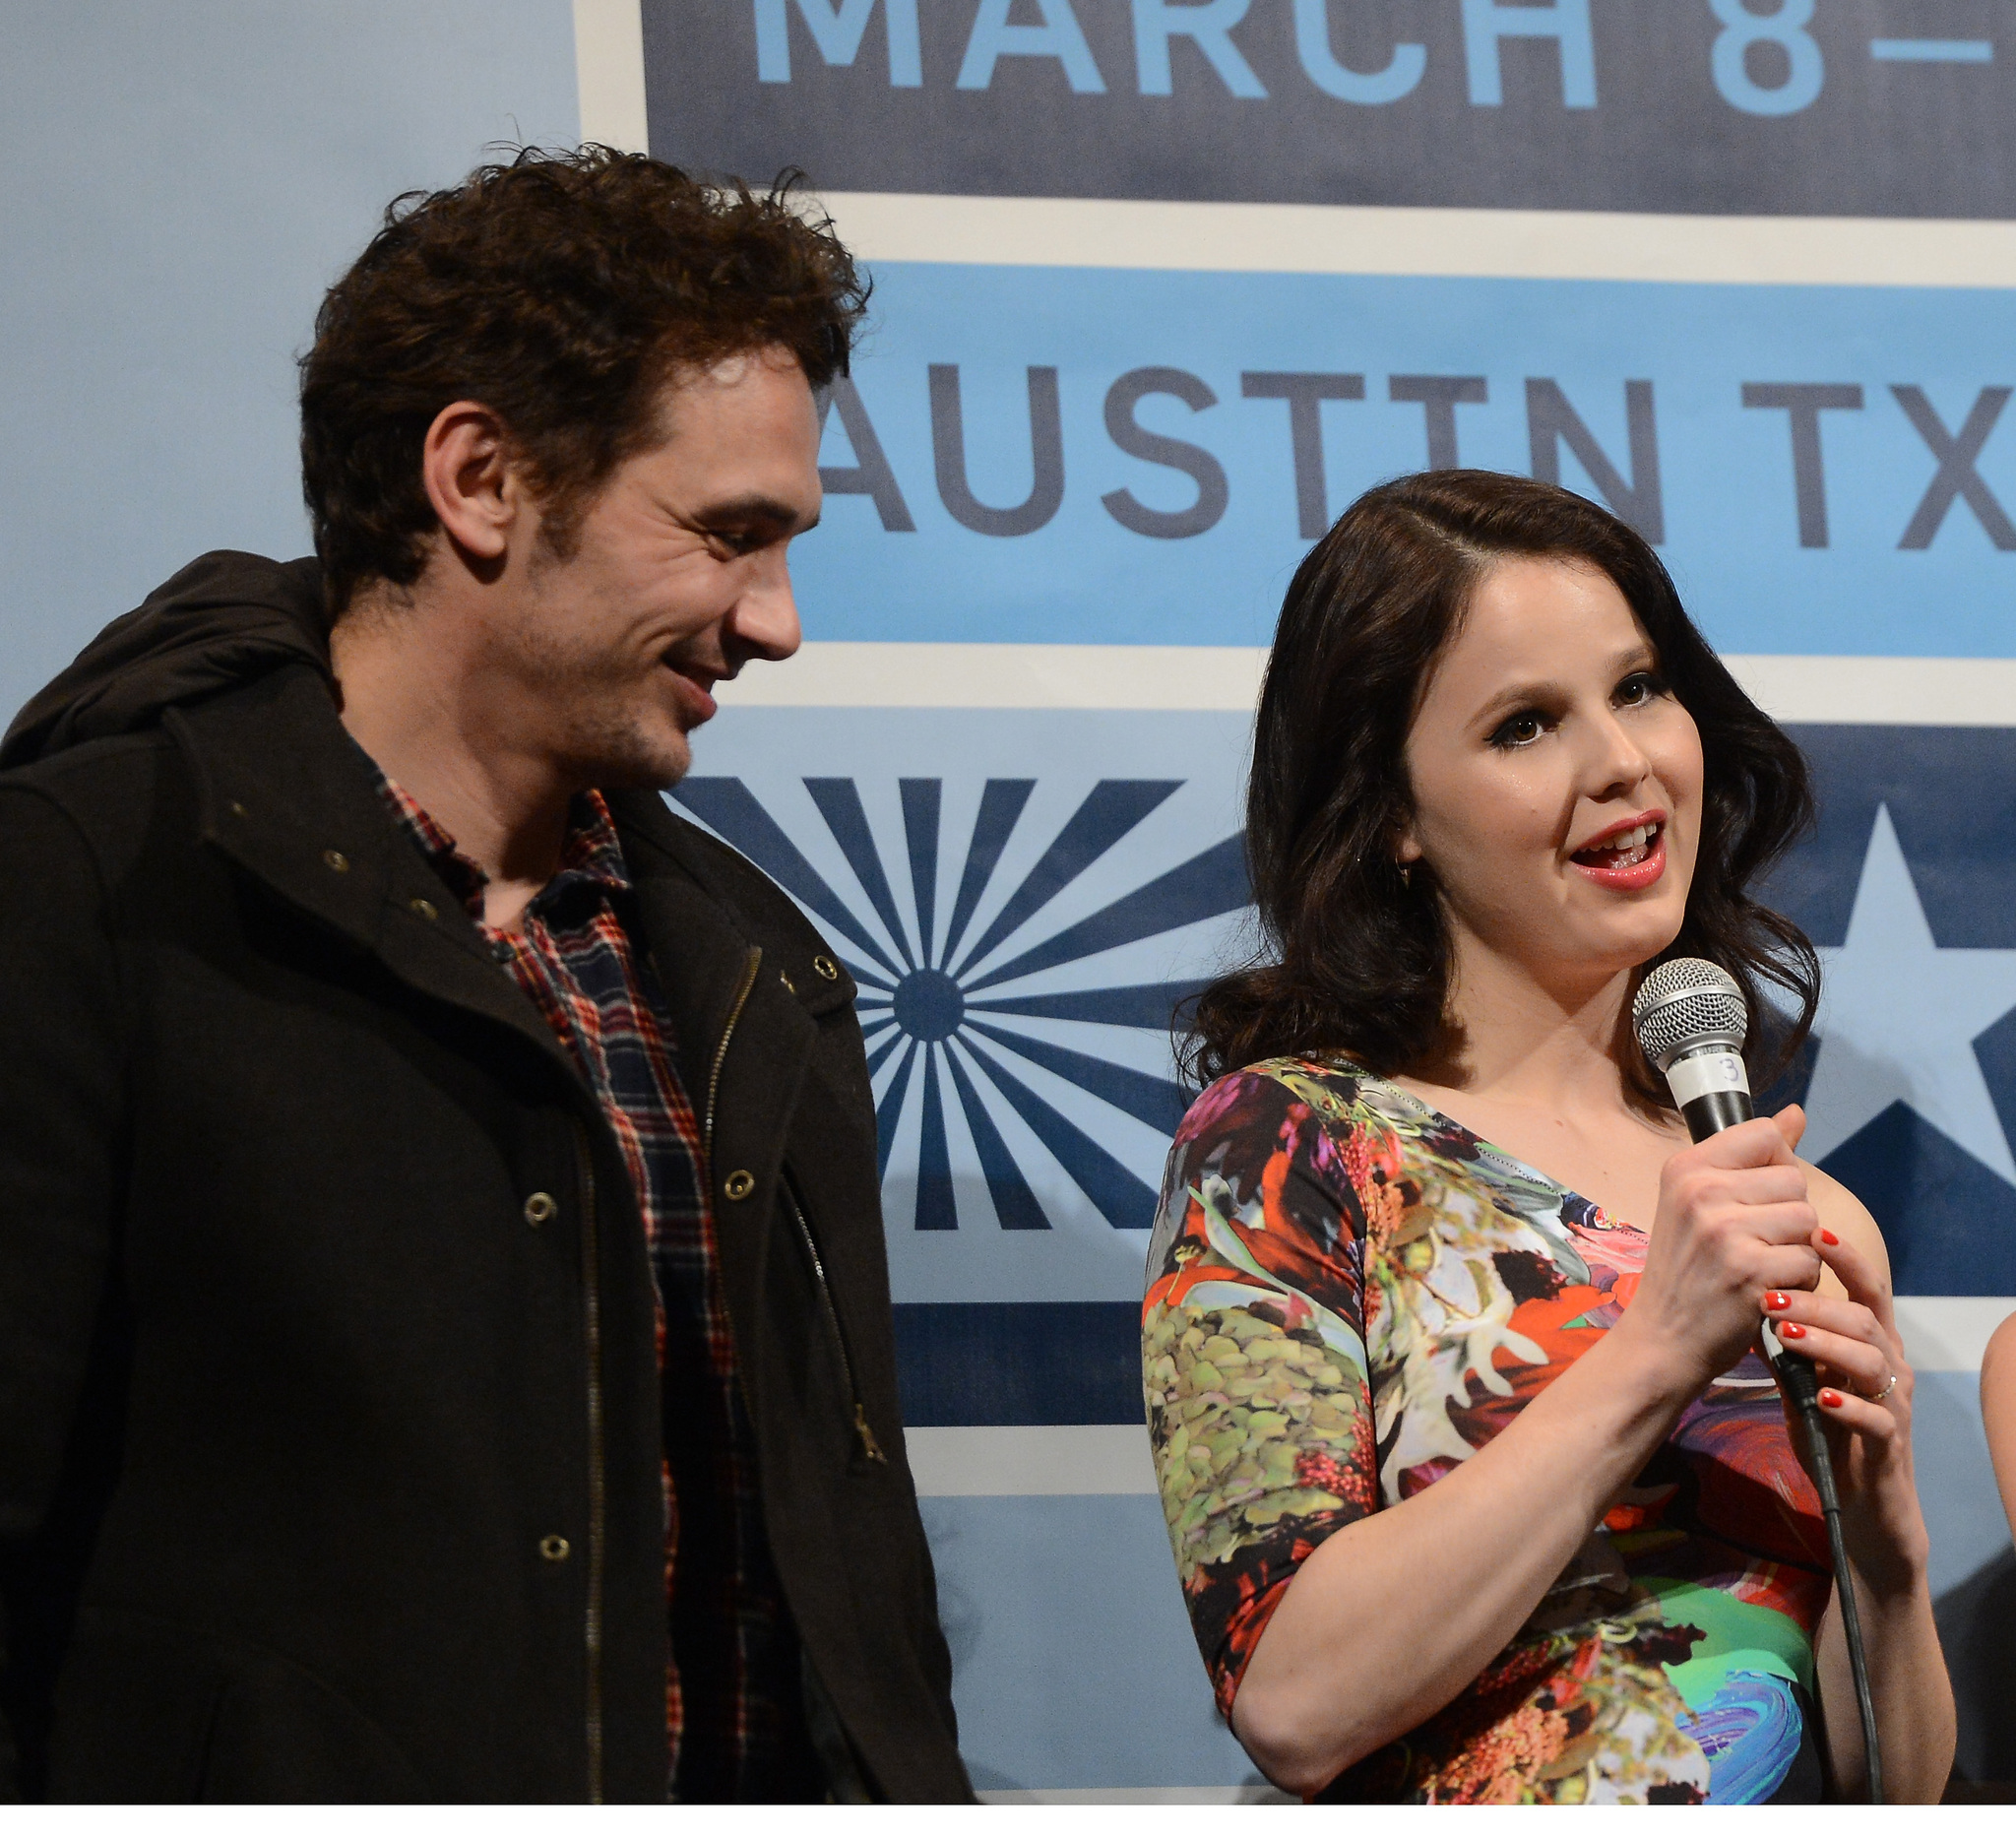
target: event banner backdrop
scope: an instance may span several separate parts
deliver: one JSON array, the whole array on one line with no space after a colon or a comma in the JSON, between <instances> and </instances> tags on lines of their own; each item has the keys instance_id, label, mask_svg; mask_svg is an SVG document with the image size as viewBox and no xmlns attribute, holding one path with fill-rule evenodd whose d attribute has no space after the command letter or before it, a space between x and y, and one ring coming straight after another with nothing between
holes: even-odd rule
<instances>
[{"instance_id":1,"label":"event banner backdrop","mask_svg":"<svg viewBox=\"0 0 2016 1838\"><path fill-rule=\"evenodd\" d=\"M1818 1035L1783 1091L1810 1108L1806 1151L1862 1195L1887 1232L1919 1391L1919 1457L1949 1651L1963 1691L1963 1773L2016 1777L2009 1665L2016 1573L1981 1437L1975 1376L1984 1338L2016 1301L2016 500L2015 24L1989 0L643 0L639 32L582 36L583 95L624 97L659 156L758 182L801 166L874 275L871 334L825 407L826 522L796 558L807 652L735 687L676 800L788 886L857 976L875 1079L910 1440L931 1530L976 1782L996 1795L1257 1793L1259 1779L1215 1716L1178 1598L1141 1427L1137 1313L1153 1197L1184 1095L1169 1054L1171 1005L1251 942L1239 801L1261 649L1296 559L1358 491L1394 474L1463 463L1557 480L1610 506L1658 544L1698 620L1814 761L1822 821L1771 891L1823 948L1829 987Z\"/></svg>"}]
</instances>

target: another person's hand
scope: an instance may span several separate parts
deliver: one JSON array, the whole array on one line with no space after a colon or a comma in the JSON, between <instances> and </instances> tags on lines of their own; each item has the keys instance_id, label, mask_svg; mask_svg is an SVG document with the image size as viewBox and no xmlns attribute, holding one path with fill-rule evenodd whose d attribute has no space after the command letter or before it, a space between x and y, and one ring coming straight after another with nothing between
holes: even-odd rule
<instances>
[{"instance_id":1,"label":"another person's hand","mask_svg":"<svg viewBox=\"0 0 2016 1838\"><path fill-rule=\"evenodd\" d=\"M1926 1536L1916 1490L1911 1438L1914 1374L1903 1353L1888 1283L1862 1250L1825 1228L1815 1227L1812 1246L1847 1294L1785 1289L1765 1294L1761 1304L1785 1348L1813 1360L1821 1385L1819 1400L1844 1511L1844 1527L1857 1569L1873 1580L1904 1580L1926 1559ZM1792 1425L1795 1446L1809 1469L1811 1460L1797 1422Z\"/></svg>"},{"instance_id":2,"label":"another person's hand","mask_svg":"<svg viewBox=\"0 0 2016 1838\"><path fill-rule=\"evenodd\" d=\"M1683 1366L1686 1383L1694 1391L1735 1364L1755 1341L1764 1294L1807 1289L1818 1280L1822 1262L1815 1249L1819 1219L1807 1196L1806 1174L1793 1151L1804 1127L1804 1114L1795 1106L1775 1117L1754 1119L1673 1154L1662 1172L1660 1202L1650 1239L1647 1264L1617 1332L1653 1341Z\"/></svg>"}]
</instances>

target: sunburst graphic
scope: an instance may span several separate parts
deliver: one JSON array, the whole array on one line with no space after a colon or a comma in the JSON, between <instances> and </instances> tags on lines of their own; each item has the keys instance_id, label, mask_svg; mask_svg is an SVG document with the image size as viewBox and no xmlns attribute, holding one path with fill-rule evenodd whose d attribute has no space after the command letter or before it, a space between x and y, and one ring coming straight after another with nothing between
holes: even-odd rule
<instances>
[{"instance_id":1,"label":"sunburst graphic","mask_svg":"<svg viewBox=\"0 0 2016 1838\"><path fill-rule=\"evenodd\" d=\"M1250 903L1240 836L1228 836L1078 918L1044 923L1075 885L1184 785L1182 780L1100 779L1008 888L996 884L1004 854L1031 855L1022 826L1037 779L986 778L962 858L942 859L962 839L944 835L945 779L905 777L896 783L903 848L884 857L854 778L804 778L802 786L856 887L844 897L740 778L690 778L672 793L688 811L780 882L835 942L861 990L857 1002L874 1082L880 1157L892 1227L911 1222L919 1233L961 1230L1052 1231L1069 1211L1128 1230L1150 1225L1157 1197L1147 1180L1098 1138L1109 1107L1160 1134L1165 1147L1187 1102L1163 1051L1175 1004L1196 987L1195 978L1069 986L1072 965L1166 964L1154 942L1198 922L1239 913ZM1113 1029L1141 1030L1130 1057L1160 1064L1155 1073L1115 1056ZM1033 1180L1028 1161L1053 1161L1069 1189L1046 1168ZM977 1171L983 1179L955 1179L955 1162ZM1075 1098L1060 1109L1058 1080Z\"/></svg>"}]
</instances>

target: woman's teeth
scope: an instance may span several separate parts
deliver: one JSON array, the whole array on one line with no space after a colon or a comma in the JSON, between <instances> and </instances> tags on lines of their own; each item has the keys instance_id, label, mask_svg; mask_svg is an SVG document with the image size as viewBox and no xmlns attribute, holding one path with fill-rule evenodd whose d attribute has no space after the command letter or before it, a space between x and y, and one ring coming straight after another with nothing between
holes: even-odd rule
<instances>
[{"instance_id":1,"label":"woman's teeth","mask_svg":"<svg viewBox=\"0 0 2016 1838\"><path fill-rule=\"evenodd\" d=\"M1623 868L1637 865L1649 856L1652 843L1658 838L1661 827L1657 822L1621 832L1600 845L1578 853L1578 859L1587 859L1591 864L1608 868Z\"/></svg>"}]
</instances>

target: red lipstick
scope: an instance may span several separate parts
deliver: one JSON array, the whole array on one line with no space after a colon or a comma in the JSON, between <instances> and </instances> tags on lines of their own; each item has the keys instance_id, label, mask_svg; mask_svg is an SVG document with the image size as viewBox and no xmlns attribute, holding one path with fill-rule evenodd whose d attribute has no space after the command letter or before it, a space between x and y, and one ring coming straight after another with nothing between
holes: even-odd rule
<instances>
[{"instance_id":1,"label":"red lipstick","mask_svg":"<svg viewBox=\"0 0 2016 1838\"><path fill-rule=\"evenodd\" d=\"M1570 856L1571 865L1596 883L1622 892L1638 891L1656 884L1666 871L1667 812L1656 810L1609 825Z\"/></svg>"}]
</instances>

